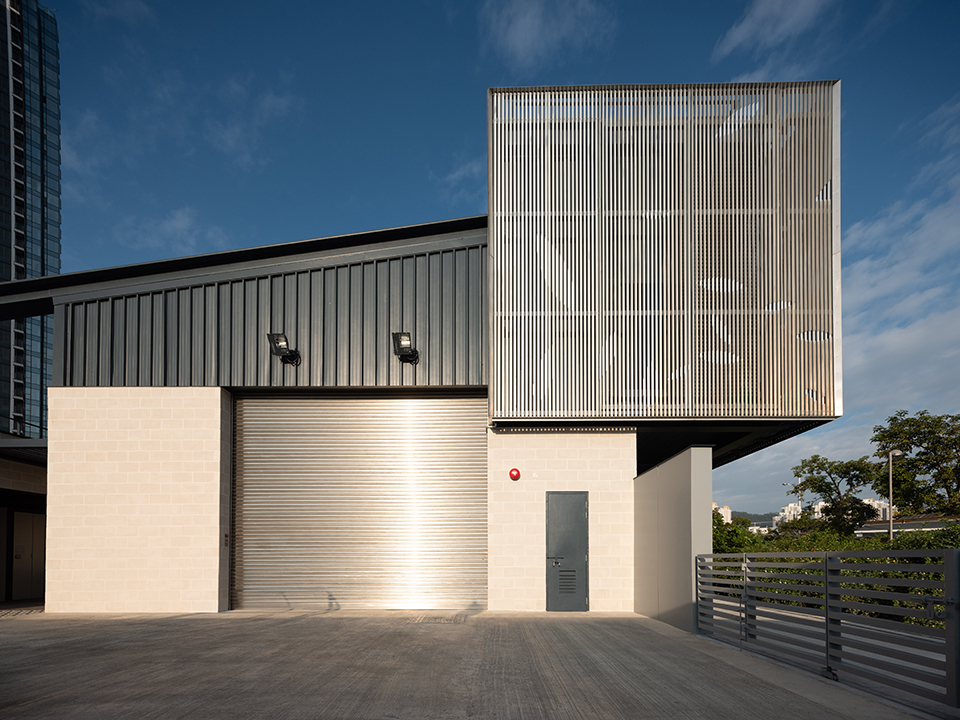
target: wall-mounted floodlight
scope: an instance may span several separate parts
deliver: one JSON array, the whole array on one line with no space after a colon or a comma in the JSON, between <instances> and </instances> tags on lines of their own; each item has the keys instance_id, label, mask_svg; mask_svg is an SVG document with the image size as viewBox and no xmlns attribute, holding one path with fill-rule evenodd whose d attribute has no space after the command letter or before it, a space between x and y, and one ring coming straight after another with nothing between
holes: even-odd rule
<instances>
[{"instance_id":1,"label":"wall-mounted floodlight","mask_svg":"<svg viewBox=\"0 0 960 720\"><path fill-rule=\"evenodd\" d=\"M401 362L410 363L416 365L420 358L419 353L413 346L410 332L396 332L392 334L394 347L394 354L398 357Z\"/></svg>"},{"instance_id":2,"label":"wall-mounted floodlight","mask_svg":"<svg viewBox=\"0 0 960 720\"><path fill-rule=\"evenodd\" d=\"M299 351L291 348L285 333L266 333L271 347L271 354L279 357L282 363L297 366L301 364L301 357Z\"/></svg>"}]
</instances>

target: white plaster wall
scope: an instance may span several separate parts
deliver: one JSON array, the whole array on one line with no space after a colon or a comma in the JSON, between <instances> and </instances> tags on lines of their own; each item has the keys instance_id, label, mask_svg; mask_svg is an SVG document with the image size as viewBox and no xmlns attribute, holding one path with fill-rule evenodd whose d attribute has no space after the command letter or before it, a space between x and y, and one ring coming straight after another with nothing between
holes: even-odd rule
<instances>
[{"instance_id":1,"label":"white plaster wall","mask_svg":"<svg viewBox=\"0 0 960 720\"><path fill-rule=\"evenodd\" d=\"M219 388L130 388L49 388L49 406L46 612L213 612L226 609L226 587L229 564L225 536L229 531L230 395Z\"/></svg>"},{"instance_id":2,"label":"white plaster wall","mask_svg":"<svg viewBox=\"0 0 960 720\"><path fill-rule=\"evenodd\" d=\"M705 447L691 447L636 478L635 498L635 554L636 562L634 611L690 632L696 631L696 590L694 557L698 554L712 552L712 449Z\"/></svg>"},{"instance_id":3,"label":"white plaster wall","mask_svg":"<svg viewBox=\"0 0 960 720\"><path fill-rule=\"evenodd\" d=\"M634 431L520 431L488 430L488 606L490 610L543 611L546 606L546 491L587 491L589 495L589 598L592 611L633 611L633 482L636 470L636 436ZM520 480L511 482L508 471L516 466L521 472Z\"/></svg>"},{"instance_id":4,"label":"white plaster wall","mask_svg":"<svg viewBox=\"0 0 960 720\"><path fill-rule=\"evenodd\" d=\"M20 491L42 494L46 494L46 472L44 468L14 461L4 458L0 458L0 487Z\"/></svg>"}]
</instances>

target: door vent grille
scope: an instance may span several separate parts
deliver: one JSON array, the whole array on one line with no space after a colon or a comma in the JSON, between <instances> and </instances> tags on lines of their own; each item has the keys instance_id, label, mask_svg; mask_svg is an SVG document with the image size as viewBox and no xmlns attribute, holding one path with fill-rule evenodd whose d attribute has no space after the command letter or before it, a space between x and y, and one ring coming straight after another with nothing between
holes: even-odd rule
<instances>
[{"instance_id":1,"label":"door vent grille","mask_svg":"<svg viewBox=\"0 0 960 720\"><path fill-rule=\"evenodd\" d=\"M577 591L577 587L576 570L571 569L567 570L562 568L559 572L559 592L562 594L575 594Z\"/></svg>"}]
</instances>

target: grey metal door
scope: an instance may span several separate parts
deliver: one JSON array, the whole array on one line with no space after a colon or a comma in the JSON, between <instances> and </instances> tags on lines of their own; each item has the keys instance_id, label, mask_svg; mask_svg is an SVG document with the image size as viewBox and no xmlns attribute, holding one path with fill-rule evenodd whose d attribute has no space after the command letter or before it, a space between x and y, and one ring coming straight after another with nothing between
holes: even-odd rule
<instances>
[{"instance_id":1,"label":"grey metal door","mask_svg":"<svg viewBox=\"0 0 960 720\"><path fill-rule=\"evenodd\" d=\"M587 611L588 604L588 492L546 492L546 545L547 549L546 566L547 598L546 606L548 611Z\"/></svg>"}]
</instances>

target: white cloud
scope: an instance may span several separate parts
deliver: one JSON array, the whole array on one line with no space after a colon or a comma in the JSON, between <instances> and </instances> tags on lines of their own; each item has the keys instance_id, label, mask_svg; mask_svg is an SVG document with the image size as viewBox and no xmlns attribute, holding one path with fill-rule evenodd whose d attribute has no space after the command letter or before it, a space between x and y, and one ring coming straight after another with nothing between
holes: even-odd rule
<instances>
[{"instance_id":1,"label":"white cloud","mask_svg":"<svg viewBox=\"0 0 960 720\"><path fill-rule=\"evenodd\" d=\"M115 144L113 138L94 110L86 109L74 124L65 123L61 138L62 197L64 201L82 205L88 204L105 207L109 204L104 196L101 185L103 169L111 164L116 158Z\"/></svg>"},{"instance_id":2,"label":"white cloud","mask_svg":"<svg viewBox=\"0 0 960 720\"><path fill-rule=\"evenodd\" d=\"M933 141L948 147L960 144L960 94L945 103L927 118L926 125L931 127L925 135L925 139Z\"/></svg>"},{"instance_id":3,"label":"white cloud","mask_svg":"<svg viewBox=\"0 0 960 720\"><path fill-rule=\"evenodd\" d=\"M462 212L481 214L486 211L486 157L472 159L462 163L447 174L439 179L442 197L449 203L463 208Z\"/></svg>"},{"instance_id":4,"label":"white cloud","mask_svg":"<svg viewBox=\"0 0 960 720\"><path fill-rule=\"evenodd\" d=\"M733 77L732 82L742 83L751 82L788 82L807 77L813 74L813 64L795 61L787 61L785 53L773 53L762 66L756 69Z\"/></svg>"},{"instance_id":5,"label":"white cloud","mask_svg":"<svg viewBox=\"0 0 960 720\"><path fill-rule=\"evenodd\" d=\"M740 72L730 79L734 82L762 82L803 80L826 73L829 78L842 57L859 54L871 45L875 45L890 28L896 26L897 6L889 2L879 2L867 8L865 21L862 13L858 13L854 24L844 4L822 0L752 0L739 20L718 39L713 51L712 60L717 63L736 55L750 55L758 62L755 68Z\"/></svg>"},{"instance_id":6,"label":"white cloud","mask_svg":"<svg viewBox=\"0 0 960 720\"><path fill-rule=\"evenodd\" d=\"M949 309L912 320L901 325L891 323L887 328L879 332L860 332L847 337L844 342L845 397L849 397L855 410L872 409L875 415L885 417L897 408L924 409L939 413L960 411L960 383L957 378L960 365L960 309L956 305Z\"/></svg>"},{"instance_id":7,"label":"white cloud","mask_svg":"<svg viewBox=\"0 0 960 720\"><path fill-rule=\"evenodd\" d=\"M715 60L720 60L736 50L767 50L800 35L814 27L822 13L829 5L828 0L754 0L740 21L732 27L716 45L713 56Z\"/></svg>"},{"instance_id":8,"label":"white cloud","mask_svg":"<svg viewBox=\"0 0 960 720\"><path fill-rule=\"evenodd\" d=\"M843 278L844 318L846 331L854 336L882 335L895 329L902 335L910 326L938 315L948 315L960 305L960 155L955 148L959 139L953 125L943 119L960 114L960 103L954 100L943 105L923 123L932 128L923 138L924 143L936 145L939 157L919 170L916 180L907 186L911 191L928 185L929 195L911 202L900 201L872 219L858 222L849 228L842 247L846 257ZM947 334L960 342L960 333Z\"/></svg>"},{"instance_id":9,"label":"white cloud","mask_svg":"<svg viewBox=\"0 0 960 720\"><path fill-rule=\"evenodd\" d=\"M461 184L466 181L476 181L481 179L486 180L486 161L482 158L476 158L460 165L443 178L443 183L453 186Z\"/></svg>"},{"instance_id":10,"label":"white cloud","mask_svg":"<svg viewBox=\"0 0 960 720\"><path fill-rule=\"evenodd\" d=\"M616 30L616 21L612 12L597 0L487 0L479 10L482 37L512 69L522 73L533 72L548 64L562 61L565 56L595 47L599 47L610 41Z\"/></svg>"},{"instance_id":11,"label":"white cloud","mask_svg":"<svg viewBox=\"0 0 960 720\"><path fill-rule=\"evenodd\" d=\"M874 427L902 408L912 412L924 409L936 414L960 412L960 181L960 154L954 150L959 140L950 119L960 113L956 98L940 107L922 125L930 128L921 142L935 145L939 156L918 171L916 179L905 184L905 198L871 217L852 224L843 239L844 261L842 295L844 323L843 360L845 418L719 469L714 476L714 498L736 509L756 512L779 508L789 500L781 483L793 480L790 469L815 452L839 460L873 454L869 441ZM928 186L928 196L911 200L906 197L924 184Z\"/></svg>"},{"instance_id":12,"label":"white cloud","mask_svg":"<svg viewBox=\"0 0 960 720\"><path fill-rule=\"evenodd\" d=\"M858 332L911 322L955 305L958 295L958 269L960 261L960 194L955 188L946 200L938 203L925 199L905 207L895 206L873 221L855 223L845 237L845 249L854 259L844 267L844 320L849 331Z\"/></svg>"},{"instance_id":13,"label":"white cloud","mask_svg":"<svg viewBox=\"0 0 960 720\"><path fill-rule=\"evenodd\" d=\"M262 147L266 130L300 106L300 97L283 87L291 81L282 74L278 82L272 84L252 74L227 77L214 90L205 84L194 84L174 70L134 69L117 64L105 70L107 82L117 89L117 93L96 99L73 120L65 117L62 138L63 197L66 202L78 205L93 204L105 207L111 203L101 189L110 173L116 173L118 165L141 171L157 152L189 159L206 145L223 154L236 166L253 168L269 161Z\"/></svg>"},{"instance_id":14,"label":"white cloud","mask_svg":"<svg viewBox=\"0 0 960 720\"><path fill-rule=\"evenodd\" d=\"M714 473L713 492L715 500L736 510L751 512L766 512L779 509L796 498L787 496L788 488L783 483L795 482L791 470L802 459L818 454L837 459L851 459L871 454L869 442L875 421L861 416L847 419L845 425L838 421L790 439L718 469ZM875 420L882 421L886 416Z\"/></svg>"},{"instance_id":15,"label":"white cloud","mask_svg":"<svg viewBox=\"0 0 960 720\"><path fill-rule=\"evenodd\" d=\"M135 25L144 20L148 19L152 16L152 12L147 4L141 0L84 0L84 8L89 12L100 17L115 18L131 25Z\"/></svg>"},{"instance_id":16,"label":"white cloud","mask_svg":"<svg viewBox=\"0 0 960 720\"><path fill-rule=\"evenodd\" d=\"M210 111L211 115L206 118L204 126L204 137L214 148L231 158L236 165L245 166L264 161L257 154L263 130L274 121L288 115L299 103L299 99L291 92L277 92L272 89L260 91L256 89L257 80L251 75L229 77L221 86L218 93L222 105Z\"/></svg>"},{"instance_id":17,"label":"white cloud","mask_svg":"<svg viewBox=\"0 0 960 720\"><path fill-rule=\"evenodd\" d=\"M133 216L127 216L114 227L113 234L117 242L126 247L148 251L149 259L160 257L171 257L218 251L228 248L228 237L224 230L216 225L204 226L198 220L196 210L187 205L170 211L166 216L159 218L140 218Z\"/></svg>"},{"instance_id":18,"label":"white cloud","mask_svg":"<svg viewBox=\"0 0 960 720\"><path fill-rule=\"evenodd\" d=\"M88 109L82 113L75 125L71 127L71 131L62 133L61 148L61 167L65 170L81 173L89 171L89 167L86 163L81 161L78 152L77 146L83 144L84 140L95 136L99 131L99 119L94 111Z\"/></svg>"}]
</instances>

